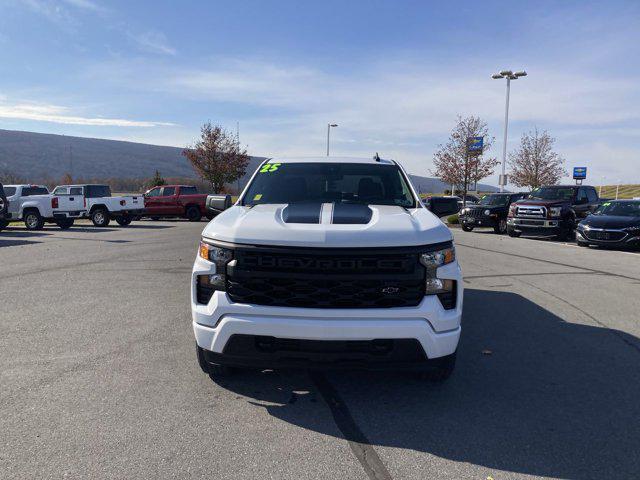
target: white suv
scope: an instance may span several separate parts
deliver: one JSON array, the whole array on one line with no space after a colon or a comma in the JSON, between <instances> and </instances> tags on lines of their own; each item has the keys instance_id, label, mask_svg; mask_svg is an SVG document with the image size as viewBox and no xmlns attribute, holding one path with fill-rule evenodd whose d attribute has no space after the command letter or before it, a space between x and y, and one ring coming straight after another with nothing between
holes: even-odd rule
<instances>
[{"instance_id":1,"label":"white suv","mask_svg":"<svg viewBox=\"0 0 640 480\"><path fill-rule=\"evenodd\" d=\"M354 367L419 370L431 379L444 380L452 373L461 329L463 285L450 230L423 206L403 169L395 162L376 158L372 159L330 158L268 159L258 169L236 204L225 210L229 197L210 197L207 204L223 211L205 227L191 277L192 318L199 364L205 372L216 376L228 373L234 368L315 368Z\"/></svg>"}]
</instances>

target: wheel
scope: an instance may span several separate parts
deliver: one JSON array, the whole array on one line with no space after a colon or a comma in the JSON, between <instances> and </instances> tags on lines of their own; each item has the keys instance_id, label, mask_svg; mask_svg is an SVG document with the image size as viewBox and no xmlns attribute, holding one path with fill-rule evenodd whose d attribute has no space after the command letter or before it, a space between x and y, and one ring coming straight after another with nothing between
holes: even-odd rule
<instances>
[{"instance_id":1,"label":"wheel","mask_svg":"<svg viewBox=\"0 0 640 480\"><path fill-rule=\"evenodd\" d=\"M199 222L201 219L202 215L199 208L196 206L189 206L186 210L185 215L187 219L191 222Z\"/></svg>"},{"instance_id":2,"label":"wheel","mask_svg":"<svg viewBox=\"0 0 640 480\"><path fill-rule=\"evenodd\" d=\"M9 222L6 220L0 220L0 231L1 231L8 226Z\"/></svg>"},{"instance_id":3,"label":"wheel","mask_svg":"<svg viewBox=\"0 0 640 480\"><path fill-rule=\"evenodd\" d=\"M24 214L24 219L25 227L29 230L41 230L43 227L45 222L37 210L31 210Z\"/></svg>"},{"instance_id":4,"label":"wheel","mask_svg":"<svg viewBox=\"0 0 640 480\"><path fill-rule=\"evenodd\" d=\"M507 223L506 219L499 219L497 224L494 228L494 232L497 234L503 234L507 232Z\"/></svg>"},{"instance_id":5,"label":"wheel","mask_svg":"<svg viewBox=\"0 0 640 480\"><path fill-rule=\"evenodd\" d=\"M132 220L132 218L128 216L118 216L120 217L116 217L116 222L121 226L127 226L131 224Z\"/></svg>"},{"instance_id":6,"label":"wheel","mask_svg":"<svg viewBox=\"0 0 640 480\"><path fill-rule=\"evenodd\" d=\"M159 221L160 219L161 218L157 216L153 216L149 218L151 218L151 220L155 221Z\"/></svg>"},{"instance_id":7,"label":"wheel","mask_svg":"<svg viewBox=\"0 0 640 480\"><path fill-rule=\"evenodd\" d=\"M566 241L571 240L575 233L573 229L569 227L569 228L565 229L561 231L557 238L560 241Z\"/></svg>"},{"instance_id":8,"label":"wheel","mask_svg":"<svg viewBox=\"0 0 640 480\"><path fill-rule=\"evenodd\" d=\"M420 377L423 380L440 383L445 381L452 375L455 368L456 358L456 351L452 354L432 360L433 364L433 368L427 371L421 372Z\"/></svg>"},{"instance_id":9,"label":"wheel","mask_svg":"<svg viewBox=\"0 0 640 480\"><path fill-rule=\"evenodd\" d=\"M72 227L74 223L74 219L65 218L65 219L56 220L56 223L59 228L63 230L66 230Z\"/></svg>"},{"instance_id":10,"label":"wheel","mask_svg":"<svg viewBox=\"0 0 640 480\"><path fill-rule=\"evenodd\" d=\"M109 214L107 210L103 208L96 208L91 215L91 219L95 227L107 227L110 222Z\"/></svg>"},{"instance_id":11,"label":"wheel","mask_svg":"<svg viewBox=\"0 0 640 480\"><path fill-rule=\"evenodd\" d=\"M512 229L508 229L507 231L509 236L515 238L519 237L521 236L521 232L518 232Z\"/></svg>"},{"instance_id":12,"label":"wheel","mask_svg":"<svg viewBox=\"0 0 640 480\"><path fill-rule=\"evenodd\" d=\"M468 232L474 231L473 230L474 227L471 227L464 225L461 226L461 227L463 231Z\"/></svg>"}]
</instances>

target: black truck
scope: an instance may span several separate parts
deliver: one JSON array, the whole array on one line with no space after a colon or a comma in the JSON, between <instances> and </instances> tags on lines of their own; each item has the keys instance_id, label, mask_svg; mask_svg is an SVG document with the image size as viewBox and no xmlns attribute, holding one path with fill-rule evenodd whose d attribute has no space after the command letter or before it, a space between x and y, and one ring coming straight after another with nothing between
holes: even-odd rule
<instances>
[{"instance_id":1,"label":"black truck","mask_svg":"<svg viewBox=\"0 0 640 480\"><path fill-rule=\"evenodd\" d=\"M528 193L495 193L486 195L480 199L478 203L469 205L461 210L459 214L459 220L463 230L469 232L478 227L486 227L493 228L495 233L502 234L507 233L507 215L511 204L526 197Z\"/></svg>"},{"instance_id":2,"label":"black truck","mask_svg":"<svg viewBox=\"0 0 640 480\"><path fill-rule=\"evenodd\" d=\"M2 184L0 182L0 231L7 227L9 222L7 213L8 209L8 202L6 198Z\"/></svg>"},{"instance_id":3,"label":"black truck","mask_svg":"<svg viewBox=\"0 0 640 480\"><path fill-rule=\"evenodd\" d=\"M549 237L565 240L573 237L577 224L600 205L601 201L595 188L591 186L572 185L557 186L542 186L532 191L528 197L511 205L507 221L507 231L510 236L517 237L523 234L528 236Z\"/></svg>"}]
</instances>

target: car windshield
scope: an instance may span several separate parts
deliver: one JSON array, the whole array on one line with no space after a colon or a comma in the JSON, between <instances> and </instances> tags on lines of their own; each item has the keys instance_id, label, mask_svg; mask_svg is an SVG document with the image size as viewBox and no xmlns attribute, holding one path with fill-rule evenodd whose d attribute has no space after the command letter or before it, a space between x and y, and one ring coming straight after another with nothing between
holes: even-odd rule
<instances>
[{"instance_id":1,"label":"car windshield","mask_svg":"<svg viewBox=\"0 0 640 480\"><path fill-rule=\"evenodd\" d=\"M614 202L606 202L597 208L594 214L599 215L626 216L625 217L640 217L640 201L616 201Z\"/></svg>"},{"instance_id":2,"label":"car windshield","mask_svg":"<svg viewBox=\"0 0 640 480\"><path fill-rule=\"evenodd\" d=\"M284 163L270 162L261 166L243 198L242 205L275 204L284 204L310 202L328 203L332 202L389 205L394 205L411 208L416 206L415 200L399 167L391 165L348 163Z\"/></svg>"},{"instance_id":3,"label":"car windshield","mask_svg":"<svg viewBox=\"0 0 640 480\"><path fill-rule=\"evenodd\" d=\"M529 198L533 199L548 200L571 200L574 195L574 189L569 187L564 188L560 187L541 187L533 190L529 196Z\"/></svg>"},{"instance_id":4,"label":"car windshield","mask_svg":"<svg viewBox=\"0 0 640 480\"><path fill-rule=\"evenodd\" d=\"M506 205L509 199L508 195L486 195L479 201L480 205L495 206L499 206Z\"/></svg>"}]
</instances>

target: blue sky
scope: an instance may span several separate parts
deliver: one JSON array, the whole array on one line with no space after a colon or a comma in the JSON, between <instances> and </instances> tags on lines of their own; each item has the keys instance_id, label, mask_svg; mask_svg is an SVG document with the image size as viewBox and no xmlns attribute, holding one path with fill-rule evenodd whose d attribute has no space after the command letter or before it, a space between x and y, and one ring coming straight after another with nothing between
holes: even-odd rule
<instances>
[{"instance_id":1,"label":"blue sky","mask_svg":"<svg viewBox=\"0 0 640 480\"><path fill-rule=\"evenodd\" d=\"M484 117L496 139L492 154L500 156L504 109L504 81L491 80L490 75L503 68L526 69L530 75L512 84L508 150L515 148L522 132L535 128L546 129L557 139L556 148L566 159L566 166L588 166L593 183L640 182L640 2L533 2L321 1L224 1L0 0L0 128L147 142L164 145L185 146L197 137L200 125L207 119L233 130L239 121L241 141L254 155L312 155L324 153L327 121L340 124L332 133L332 154L369 156L375 152L401 161L411 173L428 175L435 147L445 140L458 114Z\"/></svg>"}]
</instances>

